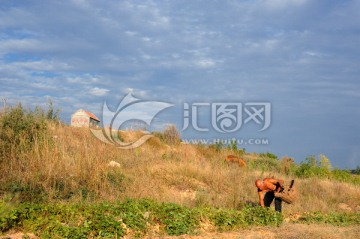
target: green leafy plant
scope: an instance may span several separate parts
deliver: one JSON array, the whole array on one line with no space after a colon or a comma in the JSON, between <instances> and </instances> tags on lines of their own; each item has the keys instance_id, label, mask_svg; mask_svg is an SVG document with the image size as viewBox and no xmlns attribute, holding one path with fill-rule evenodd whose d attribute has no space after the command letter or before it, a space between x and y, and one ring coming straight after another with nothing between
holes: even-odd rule
<instances>
[{"instance_id":1,"label":"green leafy plant","mask_svg":"<svg viewBox=\"0 0 360 239\"><path fill-rule=\"evenodd\" d=\"M172 235L177 235L193 233L195 229L199 223L200 219L200 215L197 211L171 203L163 204L157 211L160 221L165 225L165 230L167 234Z\"/></svg>"},{"instance_id":2,"label":"green leafy plant","mask_svg":"<svg viewBox=\"0 0 360 239\"><path fill-rule=\"evenodd\" d=\"M87 238L91 237L108 238L120 237L125 235L130 231L135 235L140 236L145 235L150 225L159 224L166 234L173 235L192 234L198 229L200 221L205 218L211 222L221 231L243 226L254 225L264 225L277 226L281 224L282 220L282 215L273 210L259 207L246 207L241 210L207 208L201 207L191 208L185 207L172 203L158 203L152 200L146 199L136 200L127 198L124 202L84 204L21 204L10 207L3 201L0 205L0 228L2 233L15 228L22 230L32 232L41 237L48 238Z\"/></svg>"}]
</instances>

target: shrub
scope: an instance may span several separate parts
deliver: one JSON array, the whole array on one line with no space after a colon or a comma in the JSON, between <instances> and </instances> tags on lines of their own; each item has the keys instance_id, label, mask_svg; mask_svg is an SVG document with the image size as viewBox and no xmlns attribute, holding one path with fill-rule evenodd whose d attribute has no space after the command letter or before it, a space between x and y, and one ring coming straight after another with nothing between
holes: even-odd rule
<instances>
[{"instance_id":1,"label":"shrub","mask_svg":"<svg viewBox=\"0 0 360 239\"><path fill-rule=\"evenodd\" d=\"M241 213L233 210L227 209L213 209L211 210L210 211L210 218L209 218L213 223L220 231L229 230L237 227L244 224L243 218Z\"/></svg>"},{"instance_id":2,"label":"shrub","mask_svg":"<svg viewBox=\"0 0 360 239\"><path fill-rule=\"evenodd\" d=\"M357 166L356 169L351 170L349 171L353 174L360 175L360 166Z\"/></svg>"},{"instance_id":3,"label":"shrub","mask_svg":"<svg viewBox=\"0 0 360 239\"><path fill-rule=\"evenodd\" d=\"M210 219L218 229L223 230L228 230L242 226L248 226L252 225L263 226L279 226L283 221L283 217L281 213L277 212L271 208L263 208L259 206L247 206L242 209L243 210L237 211L229 209L210 209Z\"/></svg>"},{"instance_id":4,"label":"shrub","mask_svg":"<svg viewBox=\"0 0 360 239\"><path fill-rule=\"evenodd\" d=\"M164 142L170 145L174 145L180 143L181 139L180 134L175 125L171 124L165 128L165 129L163 133L163 138Z\"/></svg>"},{"instance_id":5,"label":"shrub","mask_svg":"<svg viewBox=\"0 0 360 239\"><path fill-rule=\"evenodd\" d=\"M357 184L360 184L360 176L356 175L352 175L349 171L345 170L335 169L331 172L331 178L335 179L336 180L341 182L345 182Z\"/></svg>"},{"instance_id":6,"label":"shrub","mask_svg":"<svg viewBox=\"0 0 360 239\"><path fill-rule=\"evenodd\" d=\"M278 157L276 155L269 152L265 152L267 153L260 153L259 155L262 157L273 159L278 159Z\"/></svg>"},{"instance_id":7,"label":"shrub","mask_svg":"<svg viewBox=\"0 0 360 239\"><path fill-rule=\"evenodd\" d=\"M275 172L279 172L281 168L281 163L279 160L272 158L264 158L262 157L255 160L249 160L247 166L250 169L255 169L260 170L264 172L269 171Z\"/></svg>"},{"instance_id":8,"label":"shrub","mask_svg":"<svg viewBox=\"0 0 360 239\"><path fill-rule=\"evenodd\" d=\"M312 155L313 156L308 156L305 160L305 162L301 162L300 166L296 169L295 174L297 176L303 178L314 177L327 178L331 177L331 173L330 169L331 167L330 160L325 157L324 155L320 155L320 161L318 161L316 157Z\"/></svg>"},{"instance_id":9,"label":"shrub","mask_svg":"<svg viewBox=\"0 0 360 239\"><path fill-rule=\"evenodd\" d=\"M182 207L176 204L170 203L163 203L157 212L160 216L160 220L165 226L165 230L167 234L172 235L190 234L194 232L199 223L200 219L200 214L195 210L191 210L190 208Z\"/></svg>"},{"instance_id":10,"label":"shrub","mask_svg":"<svg viewBox=\"0 0 360 239\"><path fill-rule=\"evenodd\" d=\"M286 156L284 157L280 160L281 164L281 172L287 175L290 175L295 169L296 165L294 163L294 159L293 159L289 157Z\"/></svg>"},{"instance_id":11,"label":"shrub","mask_svg":"<svg viewBox=\"0 0 360 239\"><path fill-rule=\"evenodd\" d=\"M36 108L35 111L26 111L20 103L16 107L12 108L4 115L0 119L0 145L1 149L0 154L2 159L10 159L10 155L16 155L20 152L25 152L30 150L38 138L44 138L46 135L47 126L42 109Z\"/></svg>"},{"instance_id":12,"label":"shrub","mask_svg":"<svg viewBox=\"0 0 360 239\"><path fill-rule=\"evenodd\" d=\"M51 99L49 97L48 102L48 108L46 114L46 119L51 121L58 122L59 122L60 118L60 111L62 110L58 109L55 109L55 108Z\"/></svg>"},{"instance_id":13,"label":"shrub","mask_svg":"<svg viewBox=\"0 0 360 239\"><path fill-rule=\"evenodd\" d=\"M221 141L216 142L215 144L211 144L210 143L209 148L214 149L215 149L216 152L220 152L221 150L225 149L225 144Z\"/></svg>"},{"instance_id":14,"label":"shrub","mask_svg":"<svg viewBox=\"0 0 360 239\"><path fill-rule=\"evenodd\" d=\"M278 226L283 222L283 218L282 214L278 212L271 208L263 208L259 206L254 207L250 206L246 207L245 207L242 211L244 218L245 223L248 225L260 225L264 226L267 225Z\"/></svg>"},{"instance_id":15,"label":"shrub","mask_svg":"<svg viewBox=\"0 0 360 239\"><path fill-rule=\"evenodd\" d=\"M233 152L237 152L238 150L237 143L235 139L233 140L232 140L228 146L228 150L232 150Z\"/></svg>"}]
</instances>

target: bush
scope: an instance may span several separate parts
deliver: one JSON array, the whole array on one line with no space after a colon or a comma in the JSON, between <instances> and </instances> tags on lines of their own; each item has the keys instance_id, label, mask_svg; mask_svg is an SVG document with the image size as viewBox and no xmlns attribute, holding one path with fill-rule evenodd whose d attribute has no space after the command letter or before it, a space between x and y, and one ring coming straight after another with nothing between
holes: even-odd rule
<instances>
[{"instance_id":1,"label":"bush","mask_svg":"<svg viewBox=\"0 0 360 239\"><path fill-rule=\"evenodd\" d=\"M278 159L278 157L276 155L269 152L265 152L267 153L260 153L260 156L265 158L274 159Z\"/></svg>"},{"instance_id":2,"label":"bush","mask_svg":"<svg viewBox=\"0 0 360 239\"><path fill-rule=\"evenodd\" d=\"M174 145L180 143L181 139L180 134L175 125L171 124L165 128L165 129L163 133L163 138L164 142L170 145Z\"/></svg>"},{"instance_id":3,"label":"bush","mask_svg":"<svg viewBox=\"0 0 360 239\"><path fill-rule=\"evenodd\" d=\"M279 172L281 169L281 163L279 160L272 158L262 158L264 157L253 160L249 160L247 166L250 169L255 169L260 170L264 172L269 171L275 172Z\"/></svg>"},{"instance_id":4,"label":"bush","mask_svg":"<svg viewBox=\"0 0 360 239\"><path fill-rule=\"evenodd\" d=\"M293 159L289 157L286 156L284 157L280 160L281 164L281 172L287 175L291 175L292 173L293 172L294 172L296 168L296 164L294 163L294 159Z\"/></svg>"},{"instance_id":5,"label":"bush","mask_svg":"<svg viewBox=\"0 0 360 239\"><path fill-rule=\"evenodd\" d=\"M48 102L48 108L46 114L46 119L51 121L58 122L60 121L60 111L62 110L58 109L55 109L54 105L51 99L49 97Z\"/></svg>"},{"instance_id":6,"label":"bush","mask_svg":"<svg viewBox=\"0 0 360 239\"><path fill-rule=\"evenodd\" d=\"M200 214L196 210L192 210L188 208L179 206L179 205L171 203L163 203L157 212L160 216L160 221L167 226L165 228L166 233L170 235L175 235L190 234L194 232L199 223L200 219Z\"/></svg>"},{"instance_id":7,"label":"bush","mask_svg":"<svg viewBox=\"0 0 360 239\"><path fill-rule=\"evenodd\" d=\"M228 150L230 150L234 152L237 152L238 150L237 143L235 139L231 141L228 145Z\"/></svg>"},{"instance_id":8,"label":"bush","mask_svg":"<svg viewBox=\"0 0 360 239\"><path fill-rule=\"evenodd\" d=\"M357 166L356 169L351 170L349 171L353 174L360 175L360 166Z\"/></svg>"},{"instance_id":9,"label":"bush","mask_svg":"<svg viewBox=\"0 0 360 239\"><path fill-rule=\"evenodd\" d=\"M249 226L253 225L262 226L279 226L283 221L283 217L281 213L277 212L271 208L263 208L259 206L248 206L241 209L243 210L237 211L229 209L210 209L210 219L218 229L222 231L224 230L228 230L242 226Z\"/></svg>"},{"instance_id":10,"label":"bush","mask_svg":"<svg viewBox=\"0 0 360 239\"><path fill-rule=\"evenodd\" d=\"M34 111L26 111L20 103L16 107L12 108L4 115L0 119L0 145L1 149L0 154L2 159L10 159L10 156L16 155L20 152L25 152L30 150L38 138L44 138L46 135L47 126L43 111L37 107Z\"/></svg>"},{"instance_id":11,"label":"bush","mask_svg":"<svg viewBox=\"0 0 360 239\"><path fill-rule=\"evenodd\" d=\"M317 177L323 178L327 178L331 177L331 167L330 160L325 157L324 155L320 155L320 160L318 160L315 156L311 155L313 156L308 156L305 161L306 162L301 162L300 166L296 169L295 174L297 176L302 178Z\"/></svg>"},{"instance_id":12,"label":"bush","mask_svg":"<svg viewBox=\"0 0 360 239\"><path fill-rule=\"evenodd\" d=\"M345 182L349 182L353 179L353 175L347 171L338 169L336 169L332 171L332 178L338 181Z\"/></svg>"},{"instance_id":13,"label":"bush","mask_svg":"<svg viewBox=\"0 0 360 239\"><path fill-rule=\"evenodd\" d=\"M48 146L53 144L53 139L48 130L48 122L54 120L58 119L53 106L51 102L48 112L38 107L33 110L26 109L20 104L9 108L0 118L0 168L8 173L0 173L0 194L11 194L21 202L41 202L47 194L44 184L40 179L40 174L38 170L32 170L35 163L42 166L43 153L49 148ZM30 175L37 175L31 179Z\"/></svg>"}]
</instances>

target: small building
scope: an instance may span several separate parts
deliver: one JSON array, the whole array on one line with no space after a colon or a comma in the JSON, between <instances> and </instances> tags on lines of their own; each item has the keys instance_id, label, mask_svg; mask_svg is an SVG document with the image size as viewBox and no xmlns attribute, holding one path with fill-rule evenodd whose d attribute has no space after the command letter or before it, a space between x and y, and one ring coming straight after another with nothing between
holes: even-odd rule
<instances>
[{"instance_id":1,"label":"small building","mask_svg":"<svg viewBox=\"0 0 360 239\"><path fill-rule=\"evenodd\" d=\"M100 125L100 121L95 115L88 111L82 110L84 109L78 109L71 117L71 126L76 127L99 127Z\"/></svg>"}]
</instances>

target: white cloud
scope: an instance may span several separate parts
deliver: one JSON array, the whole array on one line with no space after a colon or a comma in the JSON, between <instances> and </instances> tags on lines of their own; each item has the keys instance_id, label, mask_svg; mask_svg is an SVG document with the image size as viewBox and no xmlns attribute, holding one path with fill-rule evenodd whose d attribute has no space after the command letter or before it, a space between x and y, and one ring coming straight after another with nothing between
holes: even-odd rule
<instances>
[{"instance_id":1,"label":"white cloud","mask_svg":"<svg viewBox=\"0 0 360 239\"><path fill-rule=\"evenodd\" d=\"M201 60L197 60L195 63L198 67L205 68L211 68L215 66L216 66L216 62L212 59L199 59Z\"/></svg>"},{"instance_id":2,"label":"white cloud","mask_svg":"<svg viewBox=\"0 0 360 239\"><path fill-rule=\"evenodd\" d=\"M15 52L23 52L21 51L29 52L33 52L41 50L43 50L42 48L46 47L39 40L33 39L13 39L1 40L0 38L0 54L10 53Z\"/></svg>"},{"instance_id":3,"label":"white cloud","mask_svg":"<svg viewBox=\"0 0 360 239\"><path fill-rule=\"evenodd\" d=\"M71 68L68 64L64 63L49 61L45 60L41 60L41 61L18 62L17 62L10 64L12 66L16 68L29 70L32 71L36 71L40 72L47 71L62 71L67 70Z\"/></svg>"},{"instance_id":4,"label":"white cloud","mask_svg":"<svg viewBox=\"0 0 360 239\"><path fill-rule=\"evenodd\" d=\"M281 10L288 7L298 7L302 6L307 3L308 0L262 0L261 3L262 4L268 9L271 10L277 10L275 11Z\"/></svg>"},{"instance_id":5,"label":"white cloud","mask_svg":"<svg viewBox=\"0 0 360 239\"><path fill-rule=\"evenodd\" d=\"M106 95L109 91L108 89L98 88L99 87L95 87L91 89L90 88L89 93L96 96L102 96Z\"/></svg>"}]
</instances>

